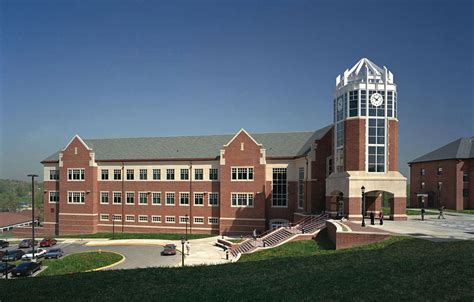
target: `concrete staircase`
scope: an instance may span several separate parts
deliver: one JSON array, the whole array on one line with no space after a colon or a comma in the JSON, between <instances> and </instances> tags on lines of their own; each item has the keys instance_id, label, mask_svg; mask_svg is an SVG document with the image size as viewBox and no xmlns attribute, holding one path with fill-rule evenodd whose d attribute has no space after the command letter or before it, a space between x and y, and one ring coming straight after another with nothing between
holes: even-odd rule
<instances>
[{"instance_id":1,"label":"concrete staircase","mask_svg":"<svg viewBox=\"0 0 474 302\"><path fill-rule=\"evenodd\" d=\"M314 234L322 229L326 227L326 221L329 217L326 215L311 216L307 216L294 225L281 226L281 227L268 231L262 234L256 239L251 238L244 241L236 247L232 248L230 251L231 257L236 257L240 254L251 253L259 249L276 247L300 235L305 234L309 235Z\"/></svg>"}]
</instances>

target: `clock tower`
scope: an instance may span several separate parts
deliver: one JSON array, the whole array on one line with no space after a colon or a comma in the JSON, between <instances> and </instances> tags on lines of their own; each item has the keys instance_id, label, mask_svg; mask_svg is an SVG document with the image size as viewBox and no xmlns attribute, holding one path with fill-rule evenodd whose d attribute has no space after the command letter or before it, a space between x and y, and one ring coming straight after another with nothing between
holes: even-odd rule
<instances>
[{"instance_id":1,"label":"clock tower","mask_svg":"<svg viewBox=\"0 0 474 302\"><path fill-rule=\"evenodd\" d=\"M350 219L362 217L362 197L361 187L366 188L364 196L366 201L364 213L371 211L380 211L383 200L390 203L392 219L406 219L405 211L406 203L406 179L398 171L398 133L397 90L393 74L385 67L381 68L364 57L355 65L336 78L336 87L334 95L334 125L333 156L334 168L326 182L326 210L332 214L342 216L346 216Z\"/></svg>"}]
</instances>

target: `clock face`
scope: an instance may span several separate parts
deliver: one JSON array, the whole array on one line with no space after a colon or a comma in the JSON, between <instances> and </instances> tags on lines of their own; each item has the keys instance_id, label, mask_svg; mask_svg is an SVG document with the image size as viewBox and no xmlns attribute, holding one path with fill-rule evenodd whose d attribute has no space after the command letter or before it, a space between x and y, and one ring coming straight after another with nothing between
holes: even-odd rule
<instances>
[{"instance_id":1,"label":"clock face","mask_svg":"<svg viewBox=\"0 0 474 302\"><path fill-rule=\"evenodd\" d=\"M382 95L378 93L374 93L370 98L370 101L373 106L377 107L381 105L382 105L383 101L383 97Z\"/></svg>"},{"instance_id":2,"label":"clock face","mask_svg":"<svg viewBox=\"0 0 474 302\"><path fill-rule=\"evenodd\" d=\"M342 110L343 106L342 99L339 99L337 103L337 110L340 111Z\"/></svg>"}]
</instances>

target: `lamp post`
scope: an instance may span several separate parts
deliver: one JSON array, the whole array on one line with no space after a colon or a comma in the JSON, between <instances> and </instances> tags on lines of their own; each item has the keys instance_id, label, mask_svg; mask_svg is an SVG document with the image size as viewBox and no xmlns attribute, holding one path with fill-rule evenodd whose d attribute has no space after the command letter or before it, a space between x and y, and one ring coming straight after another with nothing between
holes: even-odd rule
<instances>
[{"instance_id":1,"label":"lamp post","mask_svg":"<svg viewBox=\"0 0 474 302\"><path fill-rule=\"evenodd\" d=\"M184 245L186 241L186 240L184 236L181 238L182 250L182 267L184 267Z\"/></svg>"},{"instance_id":2,"label":"lamp post","mask_svg":"<svg viewBox=\"0 0 474 302\"><path fill-rule=\"evenodd\" d=\"M189 217L188 214L185 214L185 220L186 224L185 229L185 238L187 241L187 229L188 221Z\"/></svg>"},{"instance_id":3,"label":"lamp post","mask_svg":"<svg viewBox=\"0 0 474 302\"><path fill-rule=\"evenodd\" d=\"M112 231L112 239L114 239L115 235L115 214L112 214L112 228L113 226Z\"/></svg>"},{"instance_id":4,"label":"lamp post","mask_svg":"<svg viewBox=\"0 0 474 302\"><path fill-rule=\"evenodd\" d=\"M361 187L362 195L362 225L360 226L364 227L366 226L365 223L364 215L365 205L365 187L363 186Z\"/></svg>"},{"instance_id":5,"label":"lamp post","mask_svg":"<svg viewBox=\"0 0 474 302\"><path fill-rule=\"evenodd\" d=\"M31 177L32 183L32 260L34 259L35 253L35 210L34 197L35 193L34 186L34 178L39 176L34 174L33 174L29 174L26 176Z\"/></svg>"}]
</instances>

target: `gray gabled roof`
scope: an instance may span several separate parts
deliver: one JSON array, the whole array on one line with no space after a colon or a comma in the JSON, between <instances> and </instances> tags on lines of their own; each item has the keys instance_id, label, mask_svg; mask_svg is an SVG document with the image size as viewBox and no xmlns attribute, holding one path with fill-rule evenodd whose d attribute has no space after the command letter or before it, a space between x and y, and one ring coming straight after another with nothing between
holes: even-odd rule
<instances>
[{"instance_id":1,"label":"gray gabled roof","mask_svg":"<svg viewBox=\"0 0 474 302\"><path fill-rule=\"evenodd\" d=\"M84 142L94 151L96 160L141 160L164 159L217 158L223 146L229 142L235 135L207 135L205 136L187 136L165 137L129 138L103 139L84 139ZM330 130L332 126L327 126L319 130L308 132L274 133L249 134L266 149L266 156L271 157L296 156L305 155L310 149L311 145L315 140L319 140ZM44 162L57 161L61 150L43 160Z\"/></svg>"},{"instance_id":2,"label":"gray gabled roof","mask_svg":"<svg viewBox=\"0 0 474 302\"><path fill-rule=\"evenodd\" d=\"M474 158L474 136L469 138L460 138L437 149L413 160L408 163L410 164L420 162L435 161L439 160L458 159L463 159Z\"/></svg>"}]
</instances>

